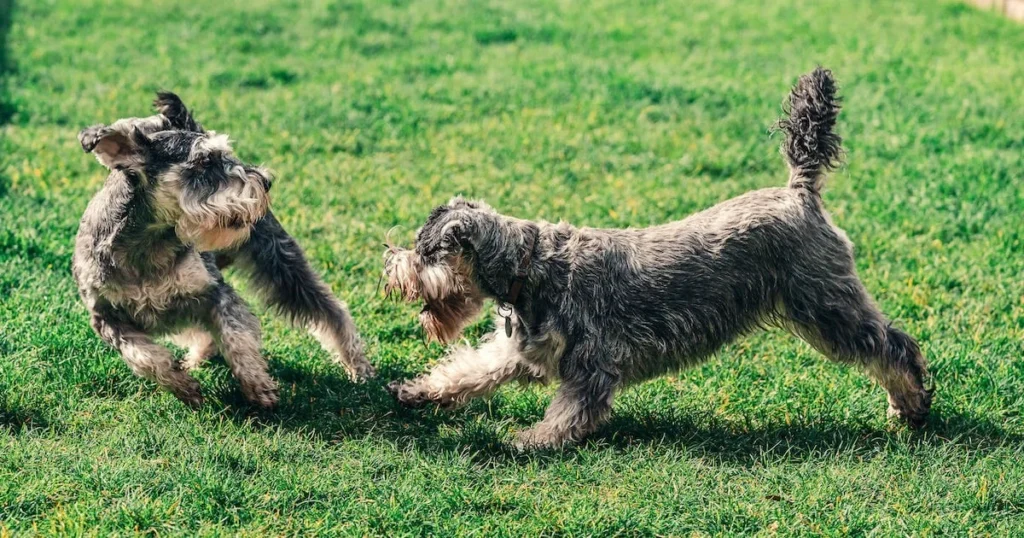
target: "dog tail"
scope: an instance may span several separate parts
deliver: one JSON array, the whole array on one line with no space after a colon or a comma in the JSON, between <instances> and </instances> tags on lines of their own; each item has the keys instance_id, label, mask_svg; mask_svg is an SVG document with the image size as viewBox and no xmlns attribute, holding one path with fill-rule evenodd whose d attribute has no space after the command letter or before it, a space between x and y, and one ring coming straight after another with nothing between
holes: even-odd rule
<instances>
[{"instance_id":1,"label":"dog tail","mask_svg":"<svg viewBox=\"0 0 1024 538\"><path fill-rule=\"evenodd\" d=\"M806 189L814 193L820 193L826 173L839 165L843 154L841 137L833 131L841 107L836 83L830 70L819 67L809 74L802 76L792 90L784 109L786 115L777 122L775 129L784 131L785 137L781 150L790 168L789 187Z\"/></svg>"}]
</instances>

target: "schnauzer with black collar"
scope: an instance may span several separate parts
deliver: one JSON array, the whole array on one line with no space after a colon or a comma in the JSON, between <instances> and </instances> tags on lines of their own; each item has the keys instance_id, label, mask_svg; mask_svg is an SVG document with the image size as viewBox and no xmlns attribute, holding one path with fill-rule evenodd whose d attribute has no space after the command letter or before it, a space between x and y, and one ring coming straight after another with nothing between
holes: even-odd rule
<instances>
[{"instance_id":1,"label":"schnauzer with black collar","mask_svg":"<svg viewBox=\"0 0 1024 538\"><path fill-rule=\"evenodd\" d=\"M187 372L220 350L248 401L265 408L277 404L278 388L261 353L261 330L257 319L219 272L225 263L236 262L271 306L297 324L305 325L355 380L374 376L374 368L365 360L362 343L349 312L311 268L297 242L287 234L268 208L271 176L264 168L245 164L236 157L225 135L204 131L175 94L163 92L155 102L160 114L146 118L124 118L109 126L91 126L78 134L82 147L111 171L101 191L91 200L80 223L73 258L73 272L93 327L103 340L118 350L135 374L151 379L190 406L200 406L203 400L197 381ZM162 335L190 350L183 363L177 364L170 350L153 340Z\"/></svg>"},{"instance_id":2,"label":"schnauzer with black collar","mask_svg":"<svg viewBox=\"0 0 1024 538\"><path fill-rule=\"evenodd\" d=\"M931 392L922 385L927 366L914 339L896 327L881 313L855 272L852 242L830 220L820 196L827 173L841 160L841 138L833 131L840 106L831 72L820 68L801 78L790 94L786 115L777 125L786 134L782 150L790 168L788 187L752 191L676 222L643 229L597 229L530 221L501 215L483 203L456 198L434 210L418 233L414 250L391 248L386 256L387 291L426 303L419 317L429 337L445 342L457 337L490 297L499 303L498 329L477 348L457 347L446 360L421 377L388 386L398 401L411 407L431 403L450 408L489 394L506 381L543 382L557 378L561 383L542 421L518 436L518 447L552 447L574 442L594 431L610 414L614 394L625 386L702 362L728 342L766 323L784 327L833 360L861 367L887 391L890 413L915 427L923 426L931 405Z\"/></svg>"}]
</instances>

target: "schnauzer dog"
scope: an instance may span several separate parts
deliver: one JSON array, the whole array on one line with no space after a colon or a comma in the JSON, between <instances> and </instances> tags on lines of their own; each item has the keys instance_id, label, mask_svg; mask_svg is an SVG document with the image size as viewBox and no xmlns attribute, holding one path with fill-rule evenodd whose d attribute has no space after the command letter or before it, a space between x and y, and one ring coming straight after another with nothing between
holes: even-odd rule
<instances>
[{"instance_id":1,"label":"schnauzer dog","mask_svg":"<svg viewBox=\"0 0 1024 538\"><path fill-rule=\"evenodd\" d=\"M429 337L444 342L454 339L481 310L485 297L498 301L498 330L484 338L479 348L457 347L446 360L421 377L388 386L401 404L454 407L490 393L506 381L543 382L558 378L560 385L542 421L517 436L519 447L553 447L577 441L595 430L609 416L615 392L631 384L702 362L727 342L768 323L789 329L832 360L860 366L887 391L890 412L916 428L924 424L931 402L931 392L922 385L927 368L915 340L889 323L856 275L852 242L832 223L822 204L821 191L827 173L840 163L841 138L833 131L840 106L831 72L820 68L801 78L790 94L785 116L776 126L786 133L782 149L790 170L788 187L752 191L679 221L644 229L598 229L523 220L499 214L485 204L456 198L434 210L418 233L414 250L391 248L386 255L386 290L425 303L419 318Z\"/></svg>"},{"instance_id":2,"label":"schnauzer dog","mask_svg":"<svg viewBox=\"0 0 1024 538\"><path fill-rule=\"evenodd\" d=\"M155 104L160 113L151 117L122 119L109 126L95 126L82 130L78 138L84 150L91 153L111 171L101 191L91 200L81 221L73 257L73 272L93 327L103 340L118 350L135 373L154 381L194 408L202 403L200 388L188 371L220 350L248 401L263 407L275 406L279 391L261 354L261 333L258 321L232 287L224 282L219 268L233 261L247 274L270 307L307 328L355 380L374 376L350 314L311 268L297 242L287 234L268 207L271 176L265 169L243 163L234 154L227 136L205 131L175 94L161 91ZM171 351L153 340L162 335L190 349L183 363L177 364Z\"/></svg>"}]
</instances>

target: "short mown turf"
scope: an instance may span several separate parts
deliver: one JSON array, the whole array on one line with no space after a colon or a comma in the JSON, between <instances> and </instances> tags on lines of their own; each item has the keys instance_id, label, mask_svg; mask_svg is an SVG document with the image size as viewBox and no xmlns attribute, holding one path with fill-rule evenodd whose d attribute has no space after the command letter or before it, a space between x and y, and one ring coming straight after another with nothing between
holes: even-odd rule
<instances>
[{"instance_id":1,"label":"short mown turf","mask_svg":"<svg viewBox=\"0 0 1024 538\"><path fill-rule=\"evenodd\" d=\"M0 534L217 534L474 535L1024 535L1024 32L1022 25L951 1L603 1L328 1L14 0L0 0L0 36L6 31L0 106ZM848 148L847 164L832 177L823 199L836 221L857 245L858 269L885 312L922 343L937 386L933 418L920 434L886 423L884 393L858 372L828 362L801 342L777 330L731 344L704 366L644 384L619 395L612 422L576 450L523 456L507 446L511 433L541 418L552 389L509 389L453 413L397 409L381 387L391 379L414 375L444 354L441 346L424 344L413 306L386 302L375 292L385 233L407 244L431 208L457 193L484 198L506 214L596 226L641 226L673 220L748 190L784 184L787 173L769 129L792 82L819 63L835 70L847 103L838 125ZM199 373L208 404L195 413L133 374L92 332L69 271L77 220L106 174L75 142L80 127L148 112L155 89L177 90L207 127L231 134L242 157L275 169L274 210L355 315L381 379L353 385L314 342L257 307L265 329L265 350L283 390L279 410L261 414L247 406L221 361ZM489 328L484 319L468 333L473 340Z\"/></svg>"}]
</instances>

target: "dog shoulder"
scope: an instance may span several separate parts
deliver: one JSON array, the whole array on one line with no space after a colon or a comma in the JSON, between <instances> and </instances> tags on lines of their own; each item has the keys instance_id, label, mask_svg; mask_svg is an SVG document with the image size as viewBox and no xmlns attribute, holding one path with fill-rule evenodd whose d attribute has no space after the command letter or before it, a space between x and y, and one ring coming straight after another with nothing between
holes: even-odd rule
<instances>
[{"instance_id":1,"label":"dog shoulder","mask_svg":"<svg viewBox=\"0 0 1024 538\"><path fill-rule=\"evenodd\" d=\"M102 189L92 197L81 219L76 237L72 262L74 274L81 285L91 280L99 287L106 278L114 266L113 253L115 242L124 229L128 219L130 206L135 200L134 189L129 179L122 172L116 171L109 175Z\"/></svg>"}]
</instances>

